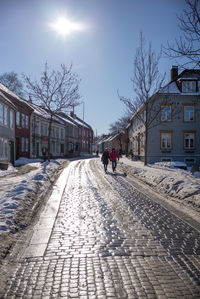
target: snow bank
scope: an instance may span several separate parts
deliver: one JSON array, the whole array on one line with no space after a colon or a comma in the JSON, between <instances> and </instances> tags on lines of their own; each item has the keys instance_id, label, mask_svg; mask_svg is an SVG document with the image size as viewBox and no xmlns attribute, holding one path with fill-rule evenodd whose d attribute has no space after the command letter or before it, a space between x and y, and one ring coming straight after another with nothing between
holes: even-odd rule
<instances>
[{"instance_id":1,"label":"snow bank","mask_svg":"<svg viewBox=\"0 0 200 299\"><path fill-rule=\"evenodd\" d=\"M22 167L23 172L22 170L20 174L20 169L9 166L8 171L0 171L0 234L4 232L8 232L15 233L18 229L23 228L23 224L19 223L17 219L26 216L25 212L32 209L37 203L39 196L43 191L48 189L52 183L53 175L59 167L65 160L52 160L49 162L41 163L42 159L31 159L21 158L16 161L16 165L27 165Z\"/></svg>"},{"instance_id":2,"label":"snow bank","mask_svg":"<svg viewBox=\"0 0 200 299\"><path fill-rule=\"evenodd\" d=\"M12 166L14 165L10 164L9 165L7 170L0 170L0 177L7 175L14 172L17 172L16 168Z\"/></svg>"},{"instance_id":3,"label":"snow bank","mask_svg":"<svg viewBox=\"0 0 200 299\"><path fill-rule=\"evenodd\" d=\"M182 167L186 167L186 164L181 162L163 162L145 166L142 162L138 161L130 161L126 163L131 167L132 174L147 184L151 186L156 190L161 193L167 195L183 200L187 199L192 202L196 206L200 207L200 172L196 172L193 174L188 171L178 168Z\"/></svg>"}]
</instances>

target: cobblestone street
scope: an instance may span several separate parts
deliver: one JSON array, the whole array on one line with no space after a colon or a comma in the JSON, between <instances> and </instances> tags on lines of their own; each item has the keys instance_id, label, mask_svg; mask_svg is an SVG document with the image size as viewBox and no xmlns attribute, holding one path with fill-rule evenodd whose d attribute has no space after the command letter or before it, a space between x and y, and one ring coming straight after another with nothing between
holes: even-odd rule
<instances>
[{"instance_id":1,"label":"cobblestone street","mask_svg":"<svg viewBox=\"0 0 200 299\"><path fill-rule=\"evenodd\" d=\"M0 298L43 298L78 298L82 299L135 298L189 298L200 298L200 232L155 201L137 189L129 176L125 177L119 166L115 175L111 173L111 164L106 175L99 159L87 159L85 160L71 162L68 168L68 175L66 179L66 184L52 231L48 230L48 240L42 253L32 254L26 248L26 254L21 257L19 261L13 264L13 275L8 281L5 292Z\"/></svg>"}]
</instances>

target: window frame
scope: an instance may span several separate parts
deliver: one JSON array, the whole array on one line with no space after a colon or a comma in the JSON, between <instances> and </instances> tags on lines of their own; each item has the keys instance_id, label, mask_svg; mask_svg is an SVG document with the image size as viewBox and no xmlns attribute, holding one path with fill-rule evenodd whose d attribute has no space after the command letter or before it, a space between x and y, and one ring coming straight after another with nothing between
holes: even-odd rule
<instances>
[{"instance_id":1,"label":"window frame","mask_svg":"<svg viewBox=\"0 0 200 299\"><path fill-rule=\"evenodd\" d=\"M161 130L160 133L160 150L172 150L173 148L173 131L171 130ZM172 146L168 147L162 147L162 134L170 134L170 138L171 136L170 141L171 139L170 144Z\"/></svg>"},{"instance_id":2,"label":"window frame","mask_svg":"<svg viewBox=\"0 0 200 299\"><path fill-rule=\"evenodd\" d=\"M183 106L183 122L188 123L195 122L196 120L196 104L188 103L190 104L184 103ZM185 117L185 107L192 107L193 105L194 109L194 119L192 120L186 120Z\"/></svg>"},{"instance_id":3,"label":"window frame","mask_svg":"<svg viewBox=\"0 0 200 299\"><path fill-rule=\"evenodd\" d=\"M190 131L183 131L183 146L184 150L195 150L196 148L196 131L192 130L188 130ZM194 134L194 146L192 147L186 147L185 144L185 139L186 141L185 136L187 134Z\"/></svg>"},{"instance_id":4,"label":"window frame","mask_svg":"<svg viewBox=\"0 0 200 299\"><path fill-rule=\"evenodd\" d=\"M3 103L0 103L0 124L2 124L3 126L4 122L4 108L2 107L4 107Z\"/></svg>"},{"instance_id":5,"label":"window frame","mask_svg":"<svg viewBox=\"0 0 200 299\"><path fill-rule=\"evenodd\" d=\"M172 122L172 104L160 104L160 121L161 123L166 122ZM162 107L169 107L170 109L170 119L168 120L169 119L162 120Z\"/></svg>"},{"instance_id":6,"label":"window frame","mask_svg":"<svg viewBox=\"0 0 200 299\"><path fill-rule=\"evenodd\" d=\"M26 128L26 115L23 113L21 113L21 124L22 128Z\"/></svg>"},{"instance_id":7,"label":"window frame","mask_svg":"<svg viewBox=\"0 0 200 299\"><path fill-rule=\"evenodd\" d=\"M17 127L21 127L21 115L20 111L17 111L16 114L16 125Z\"/></svg>"},{"instance_id":8,"label":"window frame","mask_svg":"<svg viewBox=\"0 0 200 299\"><path fill-rule=\"evenodd\" d=\"M181 85L183 94L184 93L193 93L197 92L197 80L182 80ZM192 89L189 90L188 86L184 86L184 83L188 83L187 84L192 86L192 83L194 83L194 91L193 89L191 90Z\"/></svg>"},{"instance_id":9,"label":"window frame","mask_svg":"<svg viewBox=\"0 0 200 299\"><path fill-rule=\"evenodd\" d=\"M29 129L29 116L25 114L25 128Z\"/></svg>"},{"instance_id":10,"label":"window frame","mask_svg":"<svg viewBox=\"0 0 200 299\"><path fill-rule=\"evenodd\" d=\"M4 105L3 112L4 110L3 124L7 127L9 127L9 111L8 106Z\"/></svg>"},{"instance_id":11,"label":"window frame","mask_svg":"<svg viewBox=\"0 0 200 299\"><path fill-rule=\"evenodd\" d=\"M10 129L14 129L14 111L10 109L10 113L9 111L10 116L10 120L9 125Z\"/></svg>"}]
</instances>

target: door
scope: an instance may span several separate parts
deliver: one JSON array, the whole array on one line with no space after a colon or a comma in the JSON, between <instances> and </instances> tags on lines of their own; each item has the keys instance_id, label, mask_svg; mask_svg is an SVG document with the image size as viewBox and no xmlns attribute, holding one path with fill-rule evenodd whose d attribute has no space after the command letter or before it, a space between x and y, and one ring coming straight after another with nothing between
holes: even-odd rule
<instances>
[{"instance_id":1,"label":"door","mask_svg":"<svg viewBox=\"0 0 200 299\"><path fill-rule=\"evenodd\" d=\"M14 142L13 141L9 141L10 149L10 164L11 162L14 166Z\"/></svg>"},{"instance_id":2,"label":"door","mask_svg":"<svg viewBox=\"0 0 200 299\"><path fill-rule=\"evenodd\" d=\"M138 139L137 137L138 141L138 156L140 156L140 134L138 134Z\"/></svg>"},{"instance_id":3,"label":"door","mask_svg":"<svg viewBox=\"0 0 200 299\"><path fill-rule=\"evenodd\" d=\"M39 142L37 142L36 145L36 156L38 159L39 155Z\"/></svg>"},{"instance_id":4,"label":"door","mask_svg":"<svg viewBox=\"0 0 200 299\"><path fill-rule=\"evenodd\" d=\"M20 138L18 137L16 137L16 158L17 160L20 156Z\"/></svg>"}]
</instances>

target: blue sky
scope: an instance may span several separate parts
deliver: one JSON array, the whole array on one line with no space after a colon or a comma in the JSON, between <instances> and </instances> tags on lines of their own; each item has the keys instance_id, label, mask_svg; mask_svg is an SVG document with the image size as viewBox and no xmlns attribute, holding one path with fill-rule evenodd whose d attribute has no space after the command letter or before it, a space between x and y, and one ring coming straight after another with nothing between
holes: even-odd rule
<instances>
[{"instance_id":1,"label":"blue sky","mask_svg":"<svg viewBox=\"0 0 200 299\"><path fill-rule=\"evenodd\" d=\"M159 52L161 44L166 45L167 41L172 41L180 35L178 27L177 14L180 14L185 6L185 0L53 0L1 0L0 19L0 43L1 53L0 57L1 73L15 71L20 75L21 73L30 74L32 78L39 78L46 61L52 69L59 69L61 63L68 65L73 64L73 68L82 80L80 90L85 103L84 118L98 134L108 133L109 125L117 120L124 114L124 106L120 101L117 95L117 90L122 95L129 97L134 95L131 83L131 78L133 74L133 62L141 30L147 42L151 41L154 50ZM84 25L82 31L75 31L66 36L61 36L48 25L62 16L67 17L70 21ZM162 58L160 65L161 74L166 72L166 78L169 82L170 66L177 63L167 58ZM83 106L74 109L79 117L83 118Z\"/></svg>"}]
</instances>

